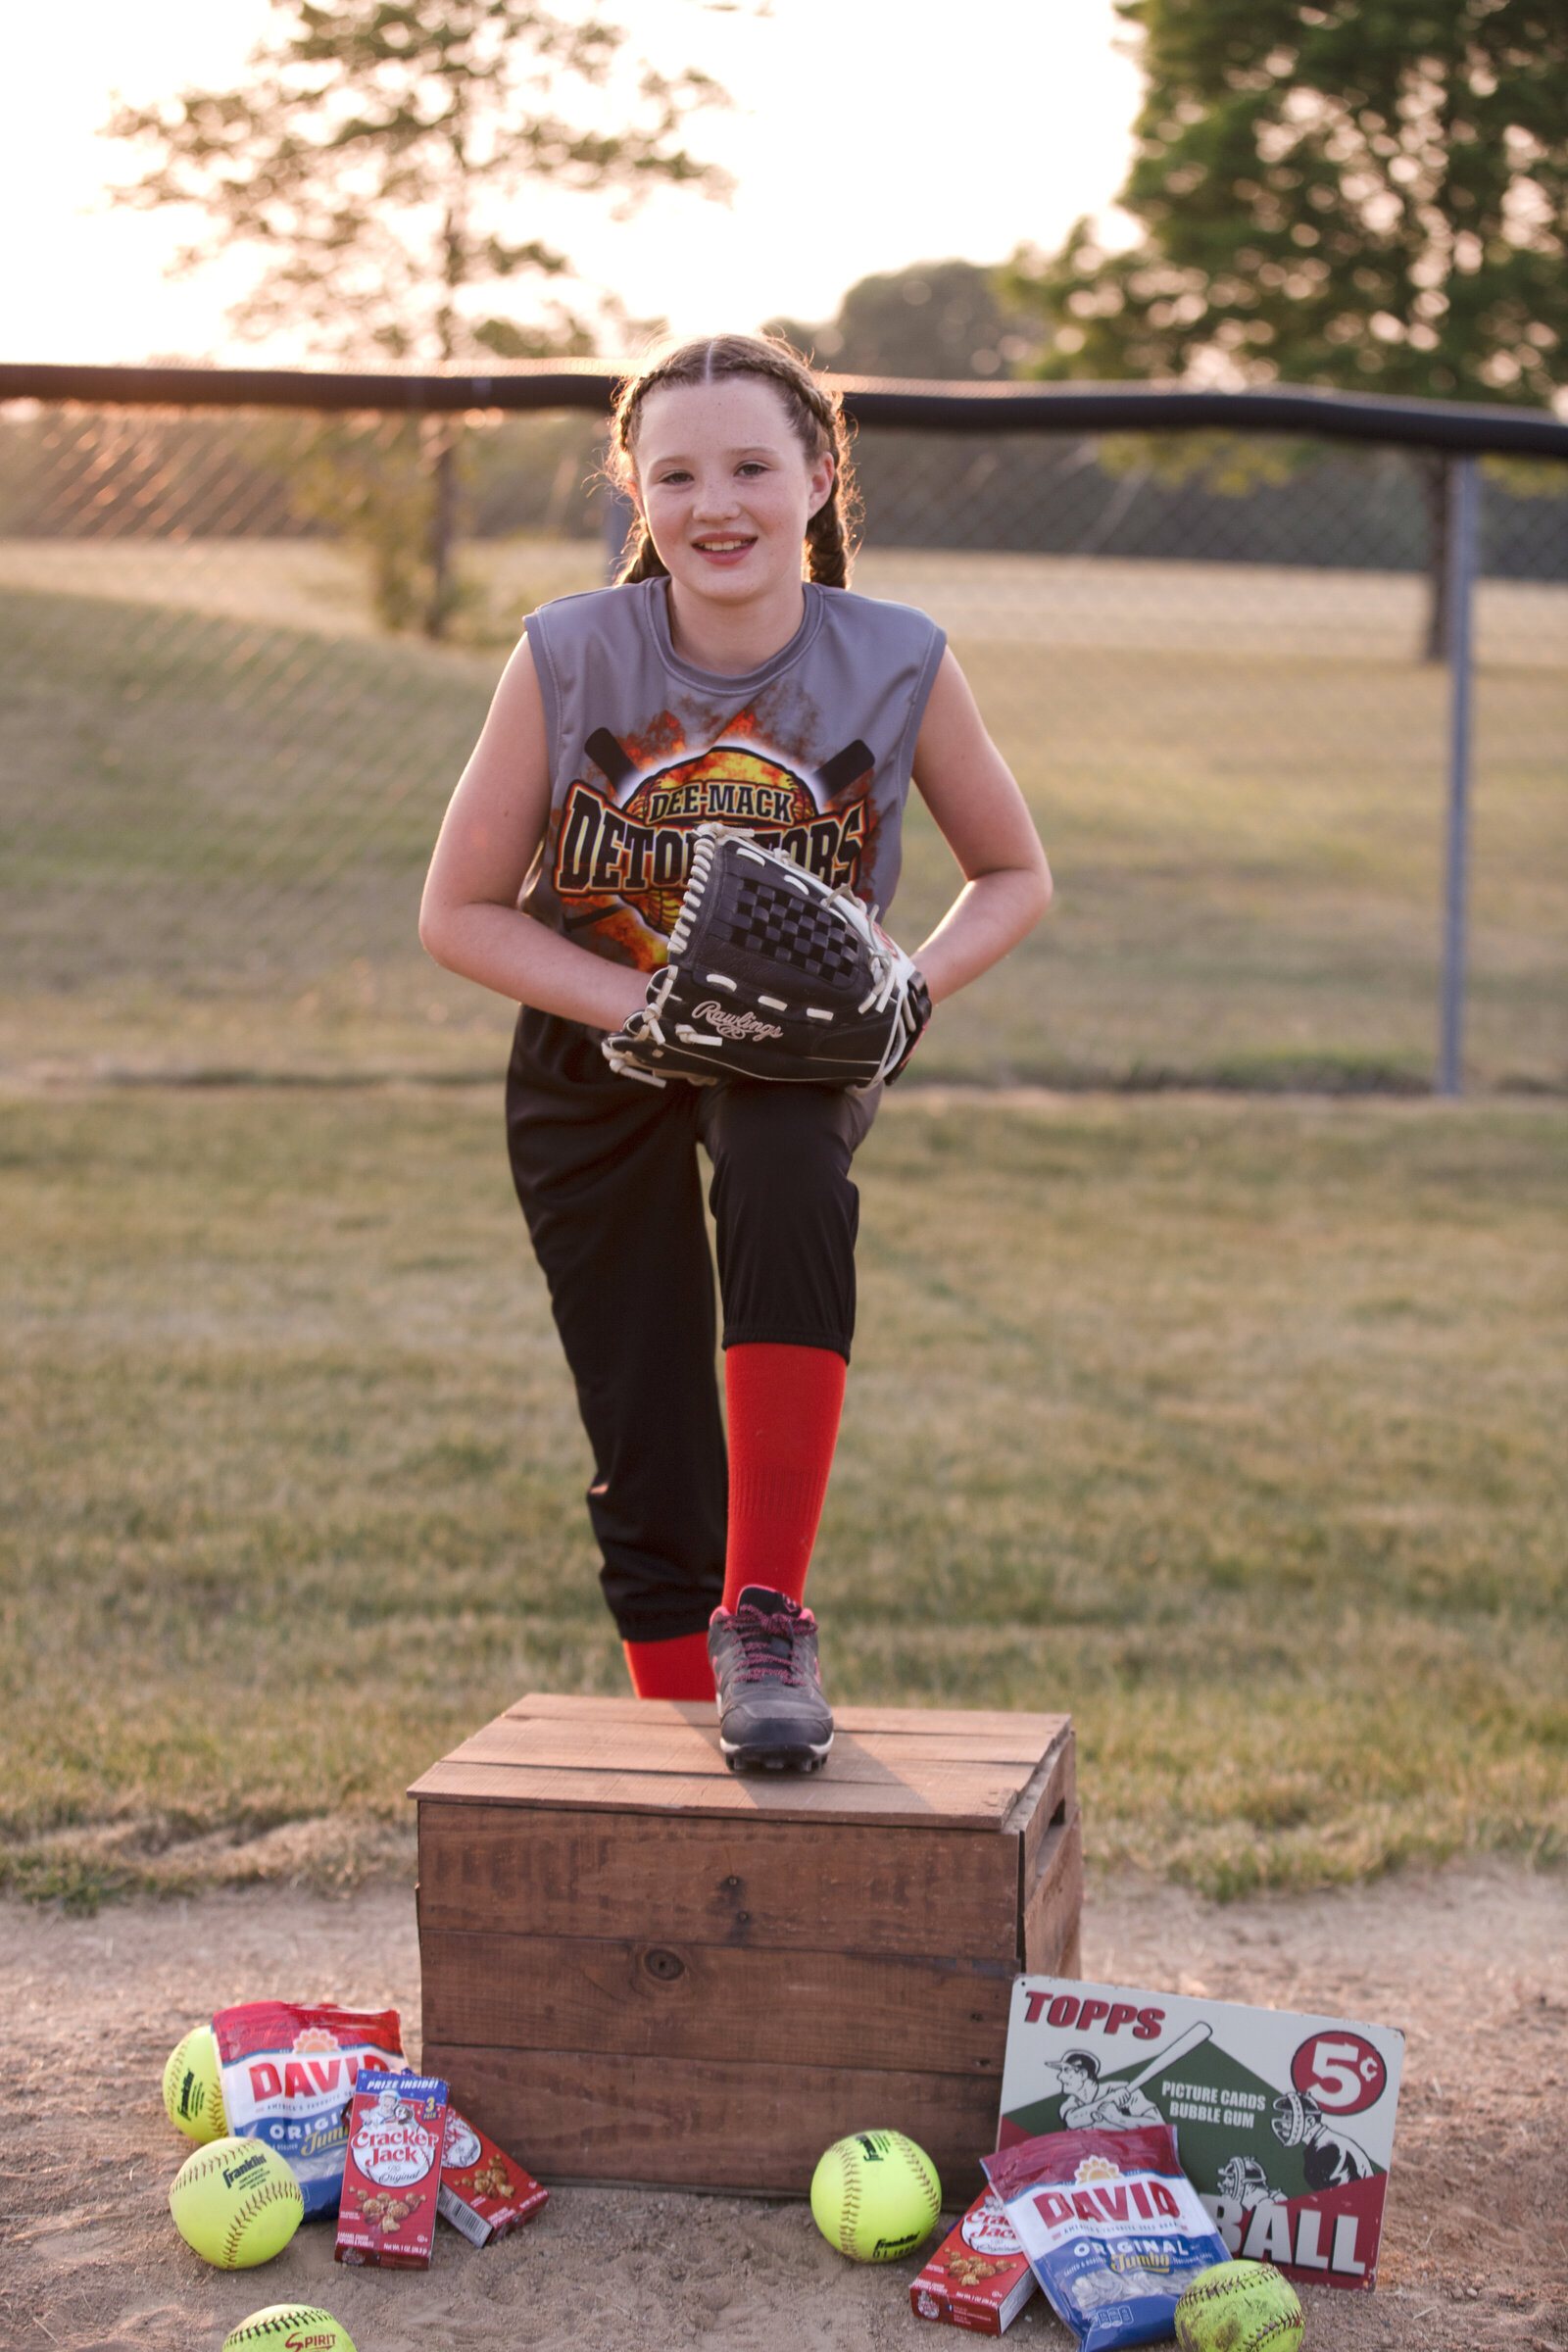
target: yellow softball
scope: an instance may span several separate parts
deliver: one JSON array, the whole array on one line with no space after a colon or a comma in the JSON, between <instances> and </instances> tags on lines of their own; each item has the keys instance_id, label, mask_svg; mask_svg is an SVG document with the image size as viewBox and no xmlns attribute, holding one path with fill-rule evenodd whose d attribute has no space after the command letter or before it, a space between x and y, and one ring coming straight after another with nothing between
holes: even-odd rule
<instances>
[{"instance_id":1,"label":"yellow softball","mask_svg":"<svg viewBox=\"0 0 1568 2352\"><path fill-rule=\"evenodd\" d=\"M811 2213L822 2234L845 2255L863 2262L895 2261L913 2251L929 2233L941 2211L941 2186L932 2161L914 2141L896 2130L877 2130L849 2135L830 2146L816 2165L810 2188Z\"/></svg>"},{"instance_id":2,"label":"yellow softball","mask_svg":"<svg viewBox=\"0 0 1568 2352\"><path fill-rule=\"evenodd\" d=\"M170 2191L170 2209L179 2232L195 2252L217 2267L230 2270L254 2267L272 2258L289 2242L303 2218L304 2206L299 2184L285 2160L270 2147L252 2138L226 2137L195 2150L180 2169Z\"/></svg>"},{"instance_id":3,"label":"yellow softball","mask_svg":"<svg viewBox=\"0 0 1568 2352\"><path fill-rule=\"evenodd\" d=\"M163 2101L171 2122L190 2138L205 2143L227 2135L227 2123L222 2097L219 2052L211 2026L198 2026L184 2035L170 2054L163 2075Z\"/></svg>"},{"instance_id":4,"label":"yellow softball","mask_svg":"<svg viewBox=\"0 0 1568 2352\"><path fill-rule=\"evenodd\" d=\"M285 2303L260 2309L233 2328L223 2340L221 2352L356 2352L351 2338L329 2312L307 2304Z\"/></svg>"},{"instance_id":5,"label":"yellow softball","mask_svg":"<svg viewBox=\"0 0 1568 2352\"><path fill-rule=\"evenodd\" d=\"M1304 2316L1292 2284L1271 2265L1237 2259L1209 2267L1194 2278L1177 2304L1174 2325L1179 2352L1297 2352L1304 2332Z\"/></svg>"}]
</instances>

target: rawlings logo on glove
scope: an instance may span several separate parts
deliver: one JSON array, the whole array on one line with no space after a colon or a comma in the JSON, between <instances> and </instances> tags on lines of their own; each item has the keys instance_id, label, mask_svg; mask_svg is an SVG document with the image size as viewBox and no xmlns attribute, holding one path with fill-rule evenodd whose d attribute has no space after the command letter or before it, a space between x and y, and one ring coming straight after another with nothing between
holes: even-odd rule
<instances>
[{"instance_id":1,"label":"rawlings logo on glove","mask_svg":"<svg viewBox=\"0 0 1568 2352\"><path fill-rule=\"evenodd\" d=\"M645 1004L602 1047L612 1070L661 1087L673 1075L708 1081L727 1076L865 1090L900 1074L931 1015L930 998L918 969L849 890L832 888L780 853L761 848L745 833L713 824L697 828L690 881L669 943L669 962L650 980Z\"/></svg>"},{"instance_id":2,"label":"rawlings logo on glove","mask_svg":"<svg viewBox=\"0 0 1568 2352\"><path fill-rule=\"evenodd\" d=\"M694 1020L715 1029L723 1036L732 1040L747 1039L758 1041L764 1039L782 1039L784 1032L777 1023L760 1020L750 1011L740 1014L733 1013L710 1001L696 1007Z\"/></svg>"}]
</instances>

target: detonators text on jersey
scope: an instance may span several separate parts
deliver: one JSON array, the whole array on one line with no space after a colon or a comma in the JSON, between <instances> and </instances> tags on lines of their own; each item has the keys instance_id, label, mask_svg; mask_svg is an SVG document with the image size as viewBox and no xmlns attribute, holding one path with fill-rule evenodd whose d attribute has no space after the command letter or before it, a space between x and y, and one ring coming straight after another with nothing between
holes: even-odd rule
<instances>
[{"instance_id":1,"label":"detonators text on jersey","mask_svg":"<svg viewBox=\"0 0 1568 2352\"><path fill-rule=\"evenodd\" d=\"M852 743L815 781L815 788L752 743L722 743L641 777L607 728L588 738L588 749L606 774L631 784L624 801L580 777L571 787L553 831L553 881L570 932L632 914L648 942L637 960L647 970L660 963L691 873L691 844L699 824L737 824L835 889L857 889L877 819L866 789L872 779L872 757L864 743Z\"/></svg>"},{"instance_id":2,"label":"detonators text on jersey","mask_svg":"<svg viewBox=\"0 0 1568 2352\"><path fill-rule=\"evenodd\" d=\"M586 747L607 780L602 787L585 778L574 780L553 822L549 868L568 932L605 928L647 970L663 961L689 877L695 829L717 821L750 831L763 847L777 849L831 887L858 890L867 865L877 816L870 793L875 768L869 748L857 740L808 780L753 741L727 741L643 774L608 729L591 734Z\"/></svg>"}]
</instances>

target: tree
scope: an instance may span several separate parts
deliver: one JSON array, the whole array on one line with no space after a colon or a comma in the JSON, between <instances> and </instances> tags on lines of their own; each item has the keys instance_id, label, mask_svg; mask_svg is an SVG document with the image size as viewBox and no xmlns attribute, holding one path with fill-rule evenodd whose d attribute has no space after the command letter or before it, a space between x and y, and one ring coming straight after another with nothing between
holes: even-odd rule
<instances>
[{"instance_id":1,"label":"tree","mask_svg":"<svg viewBox=\"0 0 1568 2352\"><path fill-rule=\"evenodd\" d=\"M694 68L673 76L624 61L625 31L590 13L567 20L521 0L272 0L285 25L254 50L244 85L226 92L188 87L164 104L117 107L106 135L151 149L156 159L140 178L112 192L142 210L177 204L206 212L210 230L176 257L176 270L194 270L232 246L255 248L264 262L255 285L230 314L237 330L252 337L304 328L309 348L341 361L371 357L437 368L489 355L510 358L590 347L590 330L559 298L523 319L493 314L496 290L524 279L561 285L571 274L566 257L538 237L518 235L514 218L530 182L612 195L628 209L659 184L721 193L725 176L692 155L680 135L692 111L725 102L719 85ZM426 557L421 618L427 634L441 635L451 609L457 426L429 417L417 429ZM577 92L576 121L556 110L564 84ZM393 502L408 500L407 466L401 467ZM374 528L402 534L382 514Z\"/></svg>"},{"instance_id":2,"label":"tree","mask_svg":"<svg viewBox=\"0 0 1568 2352\"><path fill-rule=\"evenodd\" d=\"M1395 394L1549 404L1568 373L1568 6L1561 0L1117 0L1120 15L1142 30L1147 88L1130 177L1118 203L1144 226L1135 249L1109 254L1083 220L1054 257L1020 252L1007 275L1012 298L1044 318L1050 340L1040 375L1322 384ZM1444 538L1441 460L1428 470L1438 556ZM1444 618L1436 598L1429 654L1443 652Z\"/></svg>"},{"instance_id":3,"label":"tree","mask_svg":"<svg viewBox=\"0 0 1568 2352\"><path fill-rule=\"evenodd\" d=\"M995 271L961 259L912 265L897 272L873 274L855 283L845 295L832 323L812 325L787 318L769 321L769 329L846 373L915 378L956 378L993 376L1033 356L1040 341L1031 319L998 298Z\"/></svg>"}]
</instances>

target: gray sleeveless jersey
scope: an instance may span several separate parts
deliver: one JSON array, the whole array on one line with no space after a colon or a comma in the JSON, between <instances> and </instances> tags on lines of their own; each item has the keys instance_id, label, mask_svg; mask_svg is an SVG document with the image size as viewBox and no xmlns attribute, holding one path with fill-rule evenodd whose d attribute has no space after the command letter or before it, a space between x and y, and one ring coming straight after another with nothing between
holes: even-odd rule
<instances>
[{"instance_id":1,"label":"gray sleeveless jersey","mask_svg":"<svg viewBox=\"0 0 1568 2352\"><path fill-rule=\"evenodd\" d=\"M521 903L535 916L614 960L650 971L662 964L686 884L694 829L710 820L741 827L886 910L900 872L902 818L918 729L946 642L936 624L915 610L808 583L803 627L771 660L750 674L727 678L696 669L677 656L670 641L665 581L662 578L557 600L528 616L526 626L547 715L553 794L549 827Z\"/></svg>"}]
</instances>

